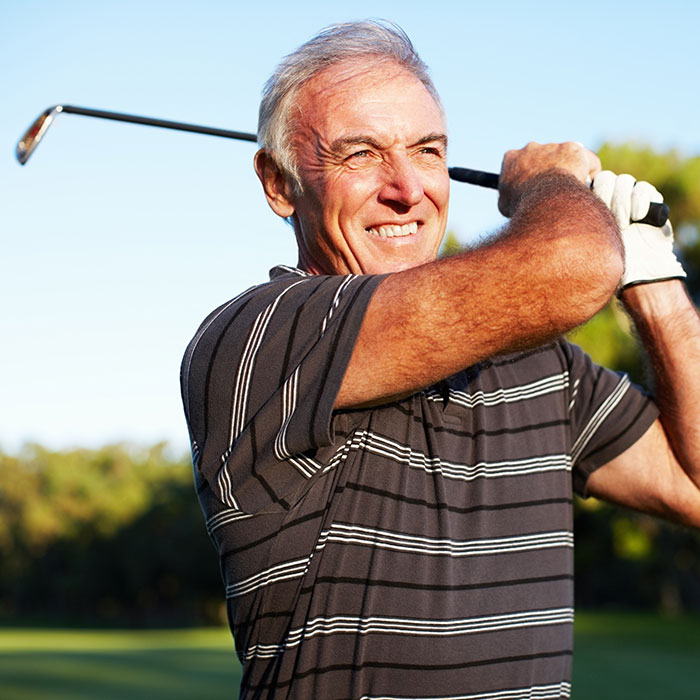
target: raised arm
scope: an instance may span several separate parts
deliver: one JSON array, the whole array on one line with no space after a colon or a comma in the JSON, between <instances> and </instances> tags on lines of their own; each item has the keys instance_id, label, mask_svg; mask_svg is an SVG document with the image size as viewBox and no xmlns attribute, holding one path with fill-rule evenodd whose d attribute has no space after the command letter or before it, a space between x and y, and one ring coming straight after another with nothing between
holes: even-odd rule
<instances>
[{"instance_id":1,"label":"raised arm","mask_svg":"<svg viewBox=\"0 0 700 700\"><path fill-rule=\"evenodd\" d=\"M651 284L631 287L622 293L622 299L634 322L653 368L656 401L662 416L638 442L621 455L591 475L587 487L591 494L606 500L700 528L700 320L680 280L670 280Z\"/></svg>"},{"instance_id":2,"label":"raised arm","mask_svg":"<svg viewBox=\"0 0 700 700\"><path fill-rule=\"evenodd\" d=\"M592 474L588 483L589 493L614 502L685 523L700 527L700 319L679 278L686 275L672 251L672 230L669 223L661 229L638 225L624 227L623 218L641 218L650 201L660 201L660 196L646 183L636 183L628 174L616 177L611 173L602 173L593 186L611 206L622 227L627 262L620 299L631 316L648 356L653 373L655 399L661 414L660 418L638 442L617 458ZM634 212L635 204L645 210Z\"/></svg>"},{"instance_id":3,"label":"raised arm","mask_svg":"<svg viewBox=\"0 0 700 700\"><path fill-rule=\"evenodd\" d=\"M582 183L600 167L595 156L576 144L540 146L532 143L524 149L507 153L502 173L499 208L512 218L504 230L490 241L459 255L390 275L379 286L369 306L336 405L341 408L383 401L412 393L478 361L497 354L543 344L589 319L607 302L617 286L622 272L622 252L618 228L608 209Z\"/></svg>"}]
</instances>

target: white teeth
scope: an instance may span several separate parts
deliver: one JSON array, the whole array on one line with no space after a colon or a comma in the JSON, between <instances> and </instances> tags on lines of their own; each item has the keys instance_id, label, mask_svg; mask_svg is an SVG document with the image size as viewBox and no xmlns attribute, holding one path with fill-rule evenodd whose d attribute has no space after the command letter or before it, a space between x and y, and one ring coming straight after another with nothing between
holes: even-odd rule
<instances>
[{"instance_id":1,"label":"white teeth","mask_svg":"<svg viewBox=\"0 0 700 700\"><path fill-rule=\"evenodd\" d=\"M403 237L417 233L418 226L417 222L413 222L403 225L386 225L375 228L368 228L367 231L382 238L393 237Z\"/></svg>"}]
</instances>

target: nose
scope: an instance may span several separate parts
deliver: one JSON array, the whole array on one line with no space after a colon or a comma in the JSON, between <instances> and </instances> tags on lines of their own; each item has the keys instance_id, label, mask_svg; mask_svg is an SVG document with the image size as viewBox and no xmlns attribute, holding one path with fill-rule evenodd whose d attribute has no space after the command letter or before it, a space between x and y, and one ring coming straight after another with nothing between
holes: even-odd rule
<instances>
[{"instance_id":1,"label":"nose","mask_svg":"<svg viewBox=\"0 0 700 700\"><path fill-rule=\"evenodd\" d=\"M416 169L406 154L393 158L386 166L385 180L379 193L379 200L388 204L395 203L405 207L410 207L419 203L424 195L423 185Z\"/></svg>"}]
</instances>

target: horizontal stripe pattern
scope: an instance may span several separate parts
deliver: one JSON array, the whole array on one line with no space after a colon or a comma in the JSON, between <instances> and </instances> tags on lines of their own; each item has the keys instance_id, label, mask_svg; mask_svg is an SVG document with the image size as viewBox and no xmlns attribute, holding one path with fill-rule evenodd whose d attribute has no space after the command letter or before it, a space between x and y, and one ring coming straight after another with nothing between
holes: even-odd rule
<instances>
[{"instance_id":1,"label":"horizontal stripe pattern","mask_svg":"<svg viewBox=\"0 0 700 700\"><path fill-rule=\"evenodd\" d=\"M225 526L230 525L237 521L248 520L254 516L233 508L229 508L219 512L206 519L206 528L209 535L211 535L218 529Z\"/></svg>"},{"instance_id":2,"label":"horizontal stripe pattern","mask_svg":"<svg viewBox=\"0 0 700 700\"><path fill-rule=\"evenodd\" d=\"M409 635L417 637L448 637L519 629L529 627L568 624L573 623L573 608L563 608L528 611L471 618L446 620L381 617L365 617L339 616L328 618L317 618L310 620L302 627L290 631L285 640L279 644L256 644L245 651L245 659L272 657L298 645L303 641L321 635L345 634L364 635L372 634Z\"/></svg>"},{"instance_id":3,"label":"horizontal stripe pattern","mask_svg":"<svg viewBox=\"0 0 700 700\"><path fill-rule=\"evenodd\" d=\"M442 538L433 538L334 522L333 526L320 534L315 551L322 551L329 544L364 546L426 556L442 556L452 558L514 554L554 548L573 548L573 533L566 531L546 532L496 538L467 540L461 541ZM227 597L246 595L267 586L280 582L303 577L312 561L313 553L307 557L279 563L226 588Z\"/></svg>"},{"instance_id":4,"label":"horizontal stripe pattern","mask_svg":"<svg viewBox=\"0 0 700 700\"><path fill-rule=\"evenodd\" d=\"M567 391L569 384L569 372L564 372L546 377L530 383L508 388L502 388L492 391L476 391L472 393L451 389L449 393L451 401L468 409L472 409L478 406L492 407L501 404L510 404L539 398L553 393ZM442 401L442 395L433 390L428 398L433 401Z\"/></svg>"},{"instance_id":5,"label":"horizontal stripe pattern","mask_svg":"<svg viewBox=\"0 0 700 700\"><path fill-rule=\"evenodd\" d=\"M206 528L219 549L230 619L239 653L245 658L242 696L438 700L543 700L570 697L572 581L571 483L598 465L590 455L615 453L633 430L624 417L643 413L643 401L626 380L598 369L566 342L486 362L405 400L372 409L330 414L330 402L339 388L364 311L379 280L371 277L320 277L285 268L274 273L272 284L245 293L213 314L198 331L183 360L183 390L195 463L202 477L197 490L207 517ZM425 659L426 642L436 657Z\"/></svg>"},{"instance_id":6,"label":"horizontal stripe pattern","mask_svg":"<svg viewBox=\"0 0 700 700\"><path fill-rule=\"evenodd\" d=\"M288 580L302 577L305 573L312 557L306 557L297 560L280 563L234 584L229 584L226 588L226 595L228 598L245 595L266 586Z\"/></svg>"},{"instance_id":7,"label":"horizontal stripe pattern","mask_svg":"<svg viewBox=\"0 0 700 700\"><path fill-rule=\"evenodd\" d=\"M530 686L526 688L506 689L490 692L464 694L445 696L426 696L418 697L414 695L408 696L402 696L382 694L381 696L375 695L363 695L359 700L553 700L561 698L569 698L571 694L571 685L568 681L554 684Z\"/></svg>"},{"instance_id":8,"label":"horizontal stripe pattern","mask_svg":"<svg viewBox=\"0 0 700 700\"><path fill-rule=\"evenodd\" d=\"M571 471L572 465L570 456L566 454L558 454L535 456L530 458L478 463L474 464L459 463L443 460L438 456L432 456L386 436L368 430L357 430L337 451L323 471L337 467L341 462L346 460L350 452L362 452L371 453L402 465L429 473L440 472L445 478L458 480L469 481L480 478L495 478L513 476L520 476L551 471Z\"/></svg>"},{"instance_id":9,"label":"horizontal stripe pattern","mask_svg":"<svg viewBox=\"0 0 700 700\"><path fill-rule=\"evenodd\" d=\"M379 435L368 433L362 446L364 450L416 469L420 469L428 473L439 471L445 478L459 480L470 481L479 478L496 478L510 476L519 476L557 470L570 471L572 462L567 455L554 455L536 456L530 458L488 462L484 461L473 464L461 464L443 460L436 456L431 456L395 441Z\"/></svg>"},{"instance_id":10,"label":"horizontal stripe pattern","mask_svg":"<svg viewBox=\"0 0 700 700\"><path fill-rule=\"evenodd\" d=\"M539 533L528 535L460 541L456 540L431 538L404 534L365 527L335 523L331 529L321 534L319 541L319 548L330 542L368 546L415 554L456 557L481 556L490 556L500 554L508 554L557 547L573 547L573 533L564 531Z\"/></svg>"}]
</instances>

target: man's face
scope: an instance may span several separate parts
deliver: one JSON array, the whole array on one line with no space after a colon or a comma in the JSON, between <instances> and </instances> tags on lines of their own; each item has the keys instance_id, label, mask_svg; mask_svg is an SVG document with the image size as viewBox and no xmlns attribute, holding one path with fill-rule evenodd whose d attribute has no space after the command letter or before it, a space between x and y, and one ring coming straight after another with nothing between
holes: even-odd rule
<instances>
[{"instance_id":1,"label":"man's face","mask_svg":"<svg viewBox=\"0 0 700 700\"><path fill-rule=\"evenodd\" d=\"M438 106L420 81L395 63L386 61L370 63L366 60L341 63L322 72L306 84L299 94L297 116L292 118L293 143L304 193L290 196L299 247L300 266L310 272L322 274L377 273L400 271L435 259L446 225L449 194L449 178L447 170L445 126Z\"/></svg>"}]
</instances>

